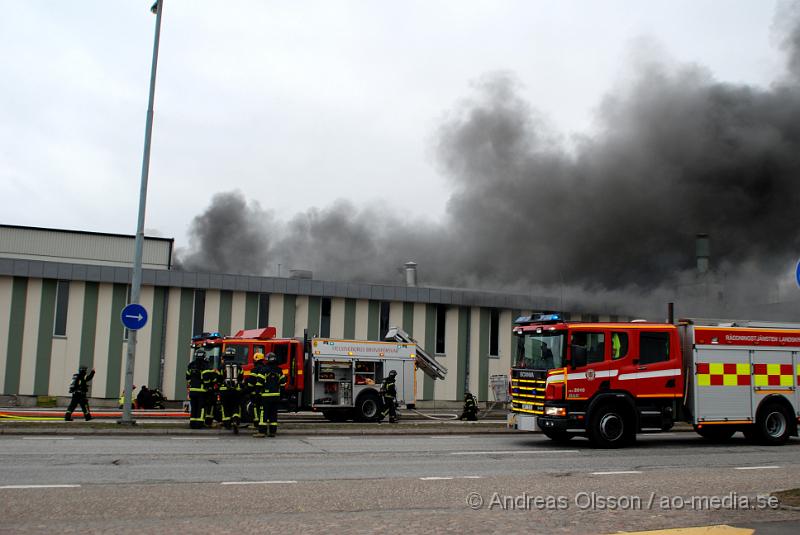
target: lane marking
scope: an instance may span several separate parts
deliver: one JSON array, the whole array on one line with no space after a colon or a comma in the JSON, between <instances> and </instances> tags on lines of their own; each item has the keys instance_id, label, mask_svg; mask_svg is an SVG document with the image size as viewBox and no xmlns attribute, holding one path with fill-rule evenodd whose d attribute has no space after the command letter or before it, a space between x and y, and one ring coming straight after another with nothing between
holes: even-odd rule
<instances>
[{"instance_id":1,"label":"lane marking","mask_svg":"<svg viewBox=\"0 0 800 535\"><path fill-rule=\"evenodd\" d=\"M774 465L769 465L767 466L757 466L737 467L734 469L739 470L750 470L769 469L776 469L780 468L780 466Z\"/></svg>"},{"instance_id":2,"label":"lane marking","mask_svg":"<svg viewBox=\"0 0 800 535\"><path fill-rule=\"evenodd\" d=\"M271 484L294 484L298 482L295 480L273 480L269 481L244 481L222 482L219 484L223 485L248 485Z\"/></svg>"},{"instance_id":3,"label":"lane marking","mask_svg":"<svg viewBox=\"0 0 800 535\"><path fill-rule=\"evenodd\" d=\"M452 439L450 438L457 439L455 438L460 439L470 438L469 436L465 435L432 435L427 437L427 438L432 439Z\"/></svg>"},{"instance_id":4,"label":"lane marking","mask_svg":"<svg viewBox=\"0 0 800 535\"><path fill-rule=\"evenodd\" d=\"M572 453L579 453L579 450L509 450L505 451L471 451L451 452L451 455L472 455L515 454L549 454Z\"/></svg>"},{"instance_id":5,"label":"lane marking","mask_svg":"<svg viewBox=\"0 0 800 535\"><path fill-rule=\"evenodd\" d=\"M463 479L480 479L483 477L481 476L463 476Z\"/></svg>"},{"instance_id":6,"label":"lane marking","mask_svg":"<svg viewBox=\"0 0 800 535\"><path fill-rule=\"evenodd\" d=\"M606 471L602 472L592 472L591 475L611 475L632 474L640 474L643 472L639 471Z\"/></svg>"},{"instance_id":7,"label":"lane marking","mask_svg":"<svg viewBox=\"0 0 800 535\"><path fill-rule=\"evenodd\" d=\"M22 437L23 440L72 440L75 438L73 437Z\"/></svg>"},{"instance_id":8,"label":"lane marking","mask_svg":"<svg viewBox=\"0 0 800 535\"><path fill-rule=\"evenodd\" d=\"M219 440L219 437L170 437L171 440Z\"/></svg>"},{"instance_id":9,"label":"lane marking","mask_svg":"<svg viewBox=\"0 0 800 535\"><path fill-rule=\"evenodd\" d=\"M439 480L451 480L455 478L451 477L437 477L433 476L435 477L420 477L419 479L424 481Z\"/></svg>"},{"instance_id":10,"label":"lane marking","mask_svg":"<svg viewBox=\"0 0 800 535\"><path fill-rule=\"evenodd\" d=\"M318 436L316 437L306 437L307 439L316 440L347 440L353 438L349 436Z\"/></svg>"},{"instance_id":11,"label":"lane marking","mask_svg":"<svg viewBox=\"0 0 800 535\"><path fill-rule=\"evenodd\" d=\"M0 489L29 489L52 488L76 488L82 486L78 484L61 484L59 485L12 485L0 486Z\"/></svg>"}]
</instances>

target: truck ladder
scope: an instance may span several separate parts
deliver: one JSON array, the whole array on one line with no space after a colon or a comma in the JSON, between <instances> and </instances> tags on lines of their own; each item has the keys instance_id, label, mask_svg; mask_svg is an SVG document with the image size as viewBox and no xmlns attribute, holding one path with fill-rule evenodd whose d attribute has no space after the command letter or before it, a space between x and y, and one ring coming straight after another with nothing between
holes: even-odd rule
<instances>
[{"instance_id":1,"label":"truck ladder","mask_svg":"<svg viewBox=\"0 0 800 535\"><path fill-rule=\"evenodd\" d=\"M416 345L416 363L418 368L422 370L425 374L434 379L444 379L447 373L447 369L426 352L410 335L398 327L391 327L388 331L385 337L386 340L393 340L402 343L408 343Z\"/></svg>"}]
</instances>

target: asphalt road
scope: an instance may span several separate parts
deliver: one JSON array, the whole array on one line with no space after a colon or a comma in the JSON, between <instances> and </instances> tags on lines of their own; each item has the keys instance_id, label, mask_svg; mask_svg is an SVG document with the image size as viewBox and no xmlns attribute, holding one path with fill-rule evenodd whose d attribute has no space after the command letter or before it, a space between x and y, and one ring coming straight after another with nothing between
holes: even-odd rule
<instances>
[{"instance_id":1,"label":"asphalt road","mask_svg":"<svg viewBox=\"0 0 800 535\"><path fill-rule=\"evenodd\" d=\"M408 533L429 532L486 533L545 532L612 533L616 531L727 523L759 527L757 532L796 533L800 527L800 512L781 509L767 498L768 492L800 486L800 439L778 448L754 446L738 438L725 445L711 445L690 432L641 437L636 447L623 450L594 450L580 438L560 447L537 435L289 436L257 440L246 435L185 437L0 436L0 532L210 532L234 533L262 531L366 533L377 532Z\"/></svg>"}]
</instances>

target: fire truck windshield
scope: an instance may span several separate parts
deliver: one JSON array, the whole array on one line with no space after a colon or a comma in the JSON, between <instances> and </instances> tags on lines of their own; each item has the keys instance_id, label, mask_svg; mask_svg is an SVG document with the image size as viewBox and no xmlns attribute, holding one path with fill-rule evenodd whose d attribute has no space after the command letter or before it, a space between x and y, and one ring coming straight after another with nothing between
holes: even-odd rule
<instances>
[{"instance_id":1,"label":"fire truck windshield","mask_svg":"<svg viewBox=\"0 0 800 535\"><path fill-rule=\"evenodd\" d=\"M564 363L565 333L554 331L536 333L530 332L517 335L517 345L514 368L520 368L542 370L546 370L563 367Z\"/></svg>"}]
</instances>

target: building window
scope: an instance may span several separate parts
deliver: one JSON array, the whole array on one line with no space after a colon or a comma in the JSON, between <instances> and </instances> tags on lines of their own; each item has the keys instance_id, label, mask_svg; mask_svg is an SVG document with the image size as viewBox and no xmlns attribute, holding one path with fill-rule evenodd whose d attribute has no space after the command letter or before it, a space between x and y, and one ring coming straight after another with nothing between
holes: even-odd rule
<instances>
[{"instance_id":1,"label":"building window","mask_svg":"<svg viewBox=\"0 0 800 535\"><path fill-rule=\"evenodd\" d=\"M55 309L54 325L53 332L54 336L66 336L67 317L69 297L69 281L57 281L57 287Z\"/></svg>"},{"instance_id":2,"label":"building window","mask_svg":"<svg viewBox=\"0 0 800 535\"><path fill-rule=\"evenodd\" d=\"M437 305L436 310L436 344L435 353L438 354L445 354L446 325L446 317L447 309L446 305Z\"/></svg>"},{"instance_id":3,"label":"building window","mask_svg":"<svg viewBox=\"0 0 800 535\"><path fill-rule=\"evenodd\" d=\"M499 310L494 308L490 310L490 321L489 344L489 356L497 358L499 355Z\"/></svg>"},{"instance_id":4,"label":"building window","mask_svg":"<svg viewBox=\"0 0 800 535\"><path fill-rule=\"evenodd\" d=\"M260 328L269 327L269 294L263 293L258 294L258 310L257 327Z\"/></svg>"},{"instance_id":5,"label":"building window","mask_svg":"<svg viewBox=\"0 0 800 535\"><path fill-rule=\"evenodd\" d=\"M193 329L192 334L194 335L203 333L204 323L205 299L206 295L205 290L199 290L200 289L194 291Z\"/></svg>"},{"instance_id":6,"label":"building window","mask_svg":"<svg viewBox=\"0 0 800 535\"><path fill-rule=\"evenodd\" d=\"M331 315L331 298L322 298L321 301L320 332L320 337L326 338L330 337Z\"/></svg>"},{"instance_id":7,"label":"building window","mask_svg":"<svg viewBox=\"0 0 800 535\"><path fill-rule=\"evenodd\" d=\"M128 284L126 292L126 306L130 304L131 304L131 300L132 286ZM126 342L128 341L130 332L128 328L124 326L123 331L123 341Z\"/></svg>"},{"instance_id":8,"label":"building window","mask_svg":"<svg viewBox=\"0 0 800 535\"><path fill-rule=\"evenodd\" d=\"M379 340L384 340L385 336L389 330L390 302L380 302L380 309L379 336Z\"/></svg>"}]
</instances>

